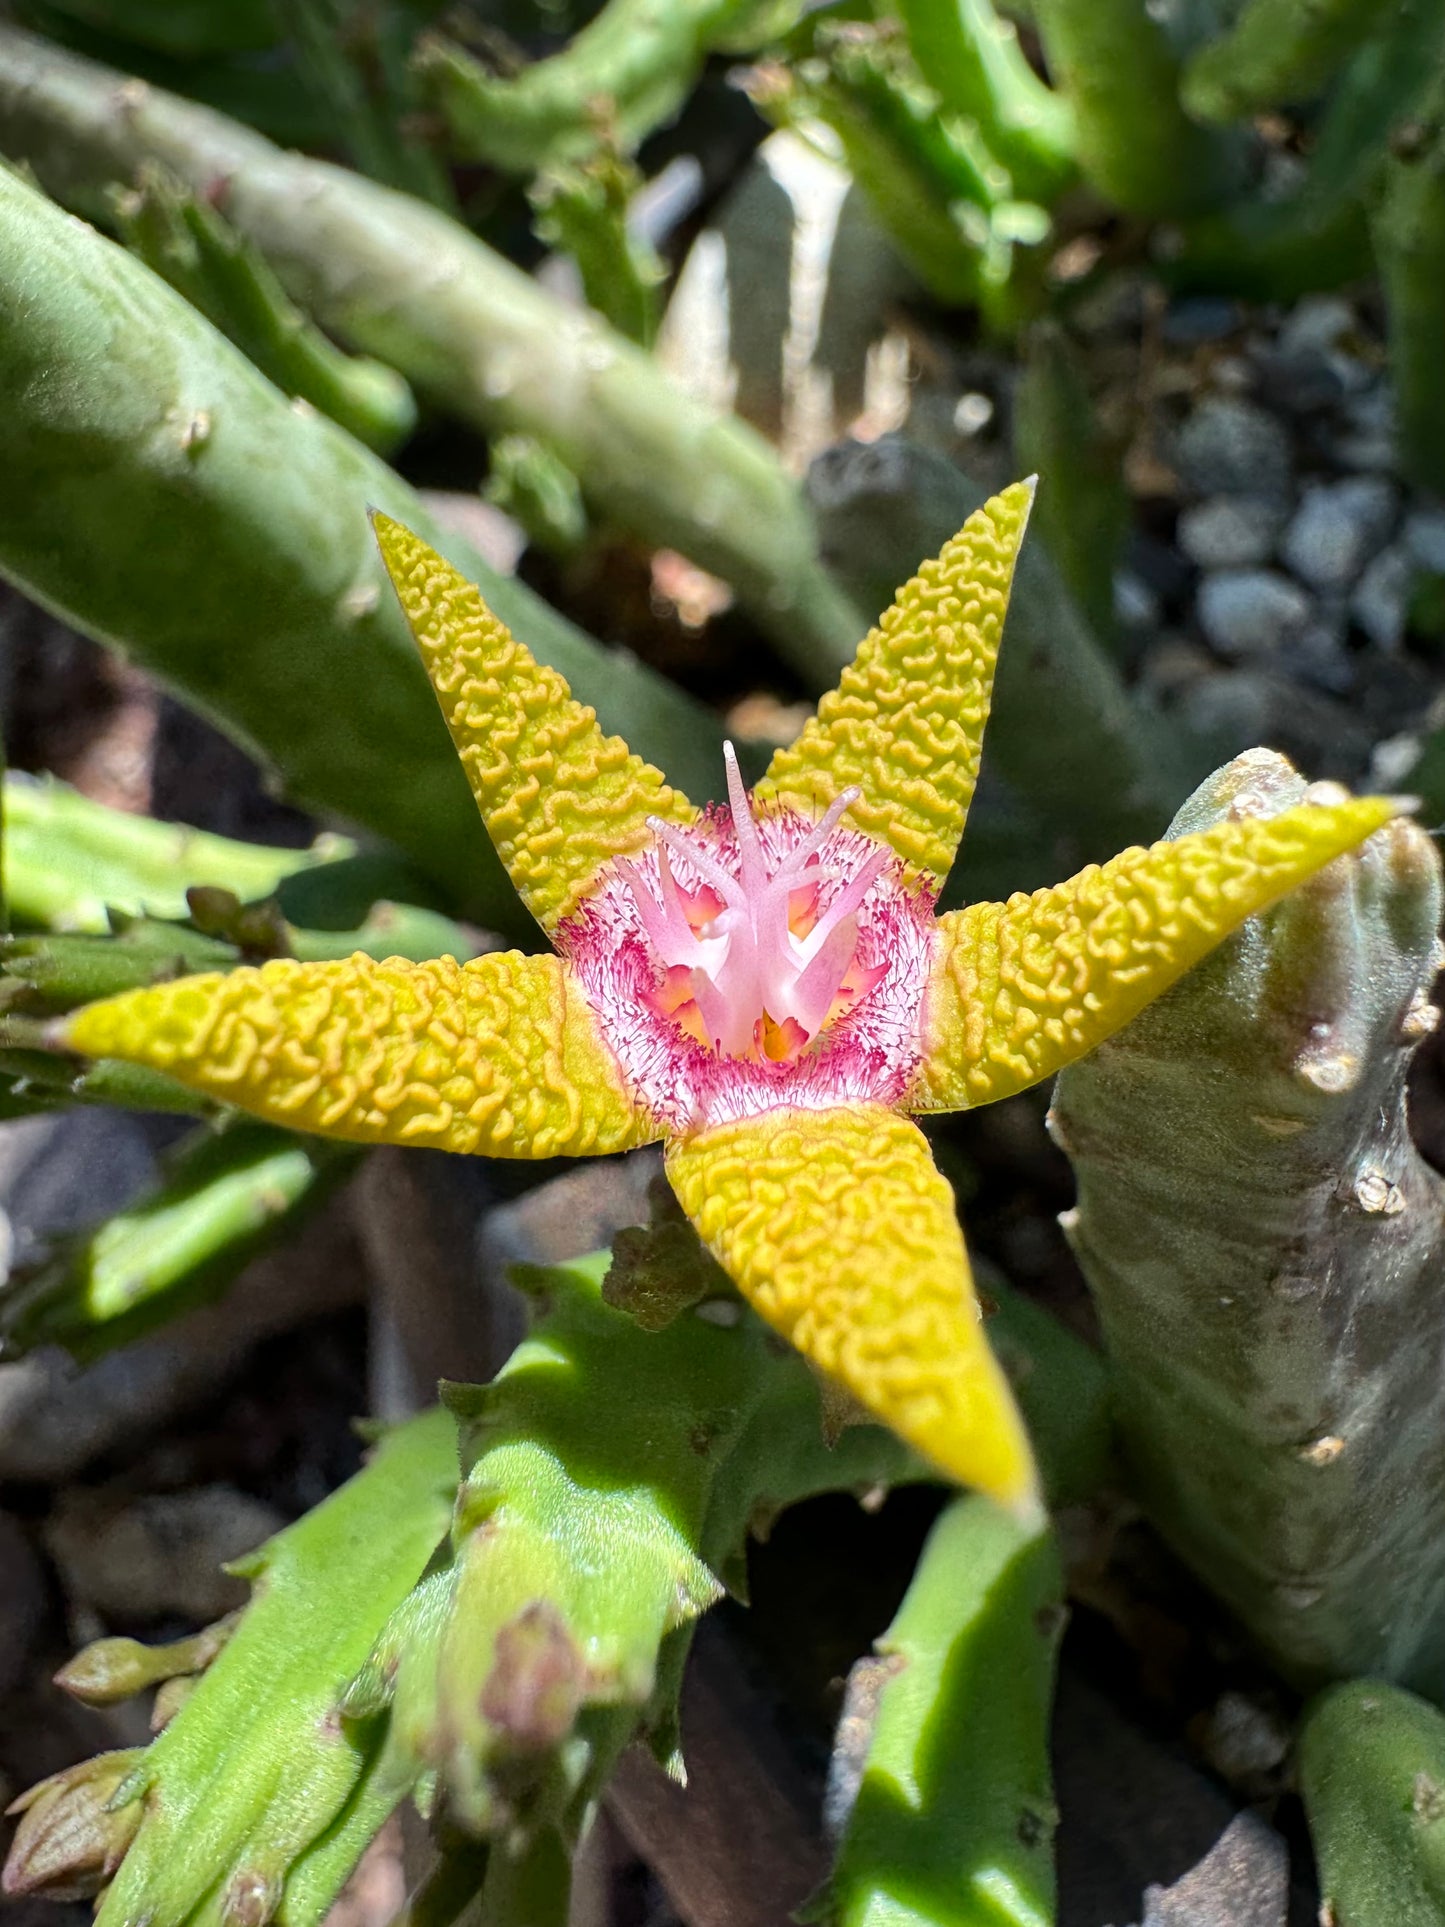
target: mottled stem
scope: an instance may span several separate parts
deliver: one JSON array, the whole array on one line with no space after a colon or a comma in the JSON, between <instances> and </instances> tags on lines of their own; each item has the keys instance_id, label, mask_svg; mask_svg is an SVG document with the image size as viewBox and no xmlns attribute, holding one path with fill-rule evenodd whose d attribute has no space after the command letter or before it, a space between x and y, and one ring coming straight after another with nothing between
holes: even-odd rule
<instances>
[{"instance_id":1,"label":"mottled stem","mask_svg":"<svg viewBox=\"0 0 1445 1927\"><path fill-rule=\"evenodd\" d=\"M330 422L290 404L183 299L124 251L71 219L18 176L0 167L0 571L90 635L123 648L238 736L299 800L344 814L388 837L481 918L524 939L531 931L483 829L366 521L375 506L419 532L479 583L497 613L643 753L658 756L681 784L705 796L714 782L716 725L689 699L634 661L601 650L524 588L498 574L467 544L441 530L408 484ZM0 93L26 90L0 27ZM119 88L105 94L124 125Z\"/></svg>"},{"instance_id":2,"label":"mottled stem","mask_svg":"<svg viewBox=\"0 0 1445 1927\"><path fill-rule=\"evenodd\" d=\"M1078 1177L1078 1206L1066 1223L1100 1308L1123 1443L1134 1484L1156 1523L1288 1677L1305 1684L1370 1671L1437 1693L1445 1684L1445 1539L1438 1526L1445 1481L1445 1341L1437 1309L1445 1243L1445 1194L1409 1140L1404 1085L1413 1047L1436 1021L1427 997L1439 962L1440 864L1429 837L1401 818L1242 930L1107 1045L1059 1077L1052 1123ZM1210 778L1174 820L1174 836L1235 815L1275 815L1309 793L1282 756L1253 750Z\"/></svg>"},{"instance_id":3,"label":"mottled stem","mask_svg":"<svg viewBox=\"0 0 1445 1927\"><path fill-rule=\"evenodd\" d=\"M0 147L31 165L47 189L86 212L99 210L107 185L128 182L144 160L160 161L198 193L212 194L228 220L258 247L295 300L339 339L398 368L430 399L490 434L521 431L548 443L577 476L599 512L654 546L674 548L728 581L780 649L817 687L827 687L852 654L864 625L822 568L807 507L768 443L738 420L716 415L672 388L652 358L587 312L569 307L439 211L334 166L282 150L226 117L65 53L13 28L0 26Z\"/></svg>"}]
</instances>

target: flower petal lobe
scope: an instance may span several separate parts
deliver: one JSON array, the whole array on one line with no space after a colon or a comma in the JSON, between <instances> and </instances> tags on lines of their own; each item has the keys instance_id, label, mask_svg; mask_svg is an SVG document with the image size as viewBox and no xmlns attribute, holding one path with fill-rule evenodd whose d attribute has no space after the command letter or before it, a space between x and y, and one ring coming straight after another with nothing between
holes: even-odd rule
<instances>
[{"instance_id":1,"label":"flower petal lobe","mask_svg":"<svg viewBox=\"0 0 1445 1927\"><path fill-rule=\"evenodd\" d=\"M941 882L953 862L974 790L1013 574L1032 504L1034 484L1017 482L974 513L937 559L924 564L860 646L855 659L794 744L778 751L755 795L760 804L783 803L806 814L828 806L850 785L862 791L849 816L855 826L889 845L907 864Z\"/></svg>"},{"instance_id":2,"label":"flower petal lobe","mask_svg":"<svg viewBox=\"0 0 1445 1927\"><path fill-rule=\"evenodd\" d=\"M1119 1030L1237 927L1402 812L1397 799L1366 797L1340 803L1303 805L1273 818L1234 820L1149 847L1129 849L1055 887L947 914L938 920L939 941L926 1011L924 1064L908 1108L919 1112L959 1109L996 1101L1056 1073Z\"/></svg>"},{"instance_id":3,"label":"flower petal lobe","mask_svg":"<svg viewBox=\"0 0 1445 1927\"><path fill-rule=\"evenodd\" d=\"M648 1141L657 1134L627 1092L589 1010L556 957L493 953L461 966L449 957L427 965L364 957L315 964L281 960L137 990L87 1006L61 1024L57 1041L86 1055L116 1057L164 1071L188 1086L277 1124L355 1142L412 1144L505 1158L608 1153Z\"/></svg>"},{"instance_id":4,"label":"flower petal lobe","mask_svg":"<svg viewBox=\"0 0 1445 1927\"><path fill-rule=\"evenodd\" d=\"M379 513L373 518L377 539L493 843L526 905L548 932L575 909L608 859L637 850L649 841L648 817L690 825L697 812L660 772L629 751L622 739L602 733L593 710L575 700L561 674L539 663L486 606L477 588L411 531Z\"/></svg>"},{"instance_id":5,"label":"flower petal lobe","mask_svg":"<svg viewBox=\"0 0 1445 1927\"><path fill-rule=\"evenodd\" d=\"M948 1475L1025 1509L1034 1502L1033 1457L1007 1382L986 1341L950 1188L934 1165L926 1140L913 1123L880 1105L863 1103L822 1110L774 1109L674 1140L667 1149L667 1172L678 1199L711 1250L763 1318L815 1365Z\"/></svg>"}]
</instances>

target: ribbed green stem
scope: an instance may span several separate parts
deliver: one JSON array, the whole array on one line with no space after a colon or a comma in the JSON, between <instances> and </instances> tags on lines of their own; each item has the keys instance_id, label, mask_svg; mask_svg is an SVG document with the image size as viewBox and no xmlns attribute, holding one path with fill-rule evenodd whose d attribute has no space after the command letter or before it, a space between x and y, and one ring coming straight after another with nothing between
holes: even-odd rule
<instances>
[{"instance_id":1,"label":"ribbed green stem","mask_svg":"<svg viewBox=\"0 0 1445 1927\"><path fill-rule=\"evenodd\" d=\"M1014 193L1020 197L1050 198L1065 185L1075 169L1073 116L1066 100L1040 80L1020 48L1014 24L996 10L991 0L899 0L898 11L921 75L937 94L943 114L971 118L985 131L988 144L1012 176Z\"/></svg>"},{"instance_id":2,"label":"ribbed green stem","mask_svg":"<svg viewBox=\"0 0 1445 1927\"><path fill-rule=\"evenodd\" d=\"M754 20L770 26L780 7L753 0L609 0L562 51L525 67L514 78L495 77L461 47L437 36L422 42L417 63L432 102L445 119L458 155L529 176L553 164L585 159L605 144L630 155L650 132L674 118L694 86L710 47L746 38Z\"/></svg>"},{"instance_id":3,"label":"ribbed green stem","mask_svg":"<svg viewBox=\"0 0 1445 1927\"><path fill-rule=\"evenodd\" d=\"M1224 138L1190 120L1179 101L1180 61L1166 31L1143 0L1036 0L1037 22L1051 75L1074 110L1078 161L1094 186L1125 212L1147 217L1180 217L1201 213L1220 203L1236 180L1235 156Z\"/></svg>"},{"instance_id":4,"label":"ribbed green stem","mask_svg":"<svg viewBox=\"0 0 1445 1927\"><path fill-rule=\"evenodd\" d=\"M307 850L255 845L121 811L96 802L63 783L10 771L4 781L4 870L7 895L16 920L60 930L103 932L110 928L108 909L163 918L185 917L187 888L210 884L232 891L246 901L271 895L286 876L353 854L355 846L344 837L326 833Z\"/></svg>"},{"instance_id":5,"label":"ribbed green stem","mask_svg":"<svg viewBox=\"0 0 1445 1927\"><path fill-rule=\"evenodd\" d=\"M1382 1681L1365 1679L1335 1687L1319 1696L1307 1710L1299 1741L1299 1775L1320 1877L1322 1916L1342 1927L1438 1927L1445 1914L1445 1717L1433 1706Z\"/></svg>"},{"instance_id":6,"label":"ribbed green stem","mask_svg":"<svg viewBox=\"0 0 1445 1927\"><path fill-rule=\"evenodd\" d=\"M0 1290L0 1340L12 1351L27 1351L46 1343L58 1344L85 1363L196 1306L221 1296L253 1257L288 1234L360 1160L353 1150L262 1126L242 1123L218 1136L209 1130L177 1150L154 1193L81 1236L67 1239L44 1263L12 1276Z\"/></svg>"},{"instance_id":7,"label":"ribbed green stem","mask_svg":"<svg viewBox=\"0 0 1445 1927\"><path fill-rule=\"evenodd\" d=\"M1043 321L1026 336L1024 366L1015 392L1013 417L1016 472L1039 474L1043 480L1034 511L1034 525L1055 561L1064 584L1099 641L1109 652L1115 636L1114 580L1132 513L1123 473L1121 449L1107 442L1100 428L1077 355L1061 327Z\"/></svg>"},{"instance_id":8,"label":"ribbed green stem","mask_svg":"<svg viewBox=\"0 0 1445 1927\"><path fill-rule=\"evenodd\" d=\"M263 1899L280 1906L289 1927L308 1927L321 1919L369 1833L347 1842L351 1852L340 1866L333 1848L368 1795L375 1826L406 1789L405 1781L389 1781L383 1761L385 1731L340 1721L335 1708L345 1682L362 1662L391 1610L415 1583L445 1530L456 1474L456 1428L446 1412L434 1411L385 1436L364 1472L242 1564L256 1589L240 1624L175 1718L144 1753L125 1790L144 1801L142 1825L100 1908L106 1927L148 1915L161 1921L242 1921ZM312 1877L321 1863L328 1868L326 1883Z\"/></svg>"},{"instance_id":9,"label":"ribbed green stem","mask_svg":"<svg viewBox=\"0 0 1445 1927\"><path fill-rule=\"evenodd\" d=\"M1195 54L1185 73L1182 94L1187 110L1203 121L1225 122L1287 103L1305 101L1316 95L1393 9L1393 0L1248 0L1244 10L1226 35Z\"/></svg>"},{"instance_id":10,"label":"ribbed green stem","mask_svg":"<svg viewBox=\"0 0 1445 1927\"><path fill-rule=\"evenodd\" d=\"M369 446L385 453L405 438L415 426L418 412L408 384L394 369L367 357L349 357L333 345L290 299L256 249L230 228L212 206L174 186L159 168L142 169L136 188L116 196L116 214L125 243L154 271L176 288L285 393L303 398Z\"/></svg>"},{"instance_id":11,"label":"ribbed green stem","mask_svg":"<svg viewBox=\"0 0 1445 1927\"><path fill-rule=\"evenodd\" d=\"M1438 1305L1445 1246L1445 1188L1411 1145L1404 1092L1411 1053L1436 1016L1426 1000L1438 966L1441 866L1429 837L1402 819L1257 918L1104 1047L1059 1077L1052 1117L1079 1184L1069 1232L1101 1311L1124 1450L1136 1489L1159 1527L1286 1675L1307 1684L1368 1671L1435 1693L1445 1688L1445 1345ZM1307 787L1281 756L1254 750L1209 779L1174 820L1176 836L1240 814L1273 815L1303 798Z\"/></svg>"},{"instance_id":12,"label":"ribbed green stem","mask_svg":"<svg viewBox=\"0 0 1445 1927\"><path fill-rule=\"evenodd\" d=\"M0 571L89 634L120 645L249 745L301 801L343 813L390 838L480 918L525 940L534 934L487 839L366 521L375 506L421 532L478 582L498 614L641 752L659 758L683 786L704 797L715 785L717 724L697 705L636 662L601 651L521 586L497 575L469 545L443 532L407 484L330 422L294 408L183 300L125 251L82 228L15 175L0 168ZM13 105L32 96L10 50L22 38L0 27L0 91ZM51 82L63 56L24 39ZM128 122L112 86L105 91L118 126ZM89 89L102 71L75 62Z\"/></svg>"},{"instance_id":13,"label":"ribbed green stem","mask_svg":"<svg viewBox=\"0 0 1445 1927\"><path fill-rule=\"evenodd\" d=\"M830 1882L809 1915L839 1927L1048 1927L1054 1917L1053 1833L1055 1824L1048 1745L1055 1656L1064 1617L1059 1559L1047 1527L1024 1528L978 1495L956 1499L935 1524L896 1619L850 1678L850 1703L862 1716L867 1748L858 1747L845 1709L846 1748L834 1757L834 1789L856 1786Z\"/></svg>"},{"instance_id":14,"label":"ribbed green stem","mask_svg":"<svg viewBox=\"0 0 1445 1927\"><path fill-rule=\"evenodd\" d=\"M1440 344L1445 338L1445 65L1439 65L1418 126L1396 143L1384 171L1383 193L1371 228L1388 312L1392 370L1397 397L1401 458L1407 474L1420 486L1445 491L1445 370L1441 367Z\"/></svg>"},{"instance_id":15,"label":"ribbed green stem","mask_svg":"<svg viewBox=\"0 0 1445 1927\"><path fill-rule=\"evenodd\" d=\"M0 147L31 164L44 185L68 203L95 210L108 183L130 180L143 160L161 161L196 191L217 194L225 217L258 247L295 300L336 337L395 366L437 404L490 433L522 432L549 444L575 474L598 511L655 546L675 548L726 580L801 673L824 688L851 657L863 624L821 567L806 506L769 444L740 421L717 416L672 388L651 358L592 315L567 307L446 215L344 170L279 149L248 129L179 97L123 86L120 75L0 26ZM674 756L669 771L690 787ZM393 773L389 789L408 789Z\"/></svg>"}]
</instances>

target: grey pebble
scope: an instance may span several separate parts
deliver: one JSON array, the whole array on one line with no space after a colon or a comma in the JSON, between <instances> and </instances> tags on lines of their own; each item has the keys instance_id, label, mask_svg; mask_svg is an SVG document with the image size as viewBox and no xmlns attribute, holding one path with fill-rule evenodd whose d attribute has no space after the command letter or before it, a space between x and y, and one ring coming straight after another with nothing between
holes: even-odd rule
<instances>
[{"instance_id":1,"label":"grey pebble","mask_svg":"<svg viewBox=\"0 0 1445 1927\"><path fill-rule=\"evenodd\" d=\"M222 1565L253 1550L280 1529L285 1520L271 1506L228 1485L216 1484L175 1492L124 1496L104 1490L77 1488L63 1493L45 1529L46 1544L61 1572L68 1595L110 1618L127 1621L176 1615L198 1623L208 1623L246 1601L248 1584L221 1571Z\"/></svg>"},{"instance_id":2,"label":"grey pebble","mask_svg":"<svg viewBox=\"0 0 1445 1927\"><path fill-rule=\"evenodd\" d=\"M1161 614L1160 599L1151 586L1133 571L1122 569L1116 572L1113 585L1115 619L1123 630L1141 633L1152 633L1159 625Z\"/></svg>"},{"instance_id":3,"label":"grey pebble","mask_svg":"<svg viewBox=\"0 0 1445 1927\"><path fill-rule=\"evenodd\" d=\"M1167 1888L1152 1884L1146 1891L1142 1927L1285 1927L1288 1902L1288 1852L1284 1838L1251 1811L1243 1811L1230 1823L1208 1854L1180 1879Z\"/></svg>"},{"instance_id":4,"label":"grey pebble","mask_svg":"<svg viewBox=\"0 0 1445 1927\"><path fill-rule=\"evenodd\" d=\"M1277 346L1285 355L1332 350L1357 326L1353 308L1347 301L1337 295L1317 294L1302 298L1284 319L1277 337Z\"/></svg>"},{"instance_id":5,"label":"grey pebble","mask_svg":"<svg viewBox=\"0 0 1445 1927\"><path fill-rule=\"evenodd\" d=\"M1316 590L1342 590L1352 583L1389 534L1398 510L1398 493L1389 481L1377 476L1358 476L1331 483L1319 483L1308 487L1284 535L1280 552L1282 560L1300 579Z\"/></svg>"},{"instance_id":6,"label":"grey pebble","mask_svg":"<svg viewBox=\"0 0 1445 1927\"><path fill-rule=\"evenodd\" d=\"M1362 574L1351 598L1350 608L1354 619L1379 650L1390 655L1400 650L1405 632L1412 573L1410 558L1403 545L1394 545L1379 552Z\"/></svg>"},{"instance_id":7,"label":"grey pebble","mask_svg":"<svg viewBox=\"0 0 1445 1927\"><path fill-rule=\"evenodd\" d=\"M1255 567L1269 561L1285 518L1281 504L1255 498L1216 496L1182 511L1177 524L1177 544L1189 559L1205 570Z\"/></svg>"},{"instance_id":8,"label":"grey pebble","mask_svg":"<svg viewBox=\"0 0 1445 1927\"><path fill-rule=\"evenodd\" d=\"M1340 466L1360 472L1384 473L1393 472L1398 468L1395 403L1393 389L1385 380L1376 380L1342 407L1343 427L1328 439L1329 452Z\"/></svg>"},{"instance_id":9,"label":"grey pebble","mask_svg":"<svg viewBox=\"0 0 1445 1927\"><path fill-rule=\"evenodd\" d=\"M1312 613L1310 599L1298 585L1278 572L1264 569L1228 569L1207 574L1201 583L1196 607L1200 626L1207 640L1222 655L1235 657L1269 653L1303 633Z\"/></svg>"},{"instance_id":10,"label":"grey pebble","mask_svg":"<svg viewBox=\"0 0 1445 1927\"><path fill-rule=\"evenodd\" d=\"M1414 510L1406 516L1401 532L1401 539L1412 560L1422 569L1445 577L1445 510L1431 508Z\"/></svg>"},{"instance_id":11,"label":"grey pebble","mask_svg":"<svg viewBox=\"0 0 1445 1927\"><path fill-rule=\"evenodd\" d=\"M1289 432L1276 418L1255 404L1234 397L1206 396L1179 428L1175 445L1175 464L1187 488L1196 496L1225 495L1261 496L1272 499L1287 497L1291 485L1292 453Z\"/></svg>"}]
</instances>

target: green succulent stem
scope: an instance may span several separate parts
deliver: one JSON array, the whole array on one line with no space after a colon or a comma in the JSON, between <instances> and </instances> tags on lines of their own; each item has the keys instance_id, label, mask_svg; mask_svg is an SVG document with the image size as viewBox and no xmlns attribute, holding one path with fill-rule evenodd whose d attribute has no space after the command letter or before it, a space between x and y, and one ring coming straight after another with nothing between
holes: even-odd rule
<instances>
[{"instance_id":1,"label":"green succulent stem","mask_svg":"<svg viewBox=\"0 0 1445 1927\"><path fill-rule=\"evenodd\" d=\"M218 1135L209 1129L188 1140L171 1156L162 1181L150 1195L85 1233L67 1239L42 1262L12 1275L0 1290L0 1342L11 1356L50 1342L61 1346L86 1363L199 1305L222 1295L252 1258L293 1231L333 1187L356 1168L360 1155L348 1147L303 1138L269 1127L242 1122Z\"/></svg>"},{"instance_id":2,"label":"green succulent stem","mask_svg":"<svg viewBox=\"0 0 1445 1927\"><path fill-rule=\"evenodd\" d=\"M384 1436L362 1473L243 1563L253 1598L228 1642L162 1734L146 1750L121 1792L144 1802L140 1828L101 1905L105 1927L142 1916L212 1927L253 1917L258 1906L295 1927L319 1921L369 1836L407 1786L387 1773L382 1728L339 1721L335 1710L345 1683L364 1660L388 1615L416 1582L446 1529L456 1474L456 1428L448 1414L435 1410Z\"/></svg>"},{"instance_id":3,"label":"green succulent stem","mask_svg":"<svg viewBox=\"0 0 1445 1927\"><path fill-rule=\"evenodd\" d=\"M375 506L423 534L477 582L498 614L599 713L697 795L713 788L718 725L695 703L633 660L606 653L437 524L414 490L332 423L291 405L183 299L125 251L78 225L15 174L0 168L0 571L86 632L125 649L245 742L299 800L339 812L391 839L464 908L526 942L535 936L485 834L366 521ZM0 27L0 88L12 107L31 96L10 54L12 30ZM24 39L53 83L61 55ZM87 87L104 71L75 63Z\"/></svg>"},{"instance_id":4,"label":"green succulent stem","mask_svg":"<svg viewBox=\"0 0 1445 1927\"><path fill-rule=\"evenodd\" d=\"M1085 382L1080 359L1060 325L1044 320L1025 336L1023 371L1014 395L1014 445L1017 470L1047 477L1034 510L1039 533L1055 561L1064 584L1101 645L1113 655L1115 636L1114 579L1132 514L1123 475L1121 450L1104 437Z\"/></svg>"},{"instance_id":5,"label":"green succulent stem","mask_svg":"<svg viewBox=\"0 0 1445 1927\"><path fill-rule=\"evenodd\" d=\"M276 147L256 133L190 101L125 82L121 75L0 26L0 147L27 163L59 199L94 213L110 183L129 181L143 161L161 162L196 192L218 192L224 215L266 258L293 299L335 337L400 369L433 403L490 434L519 432L546 442L574 473L596 509L649 544L676 549L731 583L756 620L809 681L824 688L851 657L864 624L822 567L806 505L769 444L739 421L716 415L671 387L651 357L592 315L567 307L448 216L344 170ZM374 501L413 527L394 480ZM407 792L393 766L386 790ZM635 721L628 740L649 753ZM675 759L657 756L690 788Z\"/></svg>"},{"instance_id":6,"label":"green succulent stem","mask_svg":"<svg viewBox=\"0 0 1445 1927\"><path fill-rule=\"evenodd\" d=\"M116 196L116 215L125 244L243 350L256 367L287 394L302 397L367 445L385 454L403 440L416 425L416 405L407 382L392 368L369 357L349 357L331 343L293 303L254 246L233 231L212 205L187 193L155 167L140 170L135 187Z\"/></svg>"},{"instance_id":7,"label":"green succulent stem","mask_svg":"<svg viewBox=\"0 0 1445 1927\"><path fill-rule=\"evenodd\" d=\"M1015 25L988 0L900 0L898 11L920 74L938 96L944 114L971 118L985 131L989 146L1010 172L1015 193L1022 198L1051 201L1075 172L1073 115L1067 101L1038 77L1020 48Z\"/></svg>"},{"instance_id":8,"label":"green succulent stem","mask_svg":"<svg viewBox=\"0 0 1445 1927\"><path fill-rule=\"evenodd\" d=\"M535 178L529 191L536 214L536 231L544 241L571 256L577 267L587 302L626 338L650 348L658 330L666 268L653 246L636 235L628 221L628 203L641 178L634 167L605 150L583 163L554 165Z\"/></svg>"},{"instance_id":9,"label":"green succulent stem","mask_svg":"<svg viewBox=\"0 0 1445 1927\"><path fill-rule=\"evenodd\" d=\"M282 880L302 870L354 854L355 845L347 838L325 832L308 850L255 845L108 807L53 778L37 779L12 770L4 778L4 866L6 890L16 921L60 930L101 933L110 929L110 909L142 916L177 919L187 914L186 891L193 885L217 885L248 901L273 894Z\"/></svg>"},{"instance_id":10,"label":"green succulent stem","mask_svg":"<svg viewBox=\"0 0 1445 1927\"><path fill-rule=\"evenodd\" d=\"M1059 1077L1052 1121L1079 1183L1068 1230L1101 1312L1125 1466L1153 1520L1286 1676L1307 1686L1358 1673L1378 1674L1436 1695L1445 1689L1445 1547L1436 1523L1445 1470L1437 1290L1445 1249L1445 1189L1412 1147L1404 1091L1412 1050L1436 1019L1427 997L1439 963L1440 863L1428 835L1402 819L1256 919L1104 1047ZM1176 836L1241 813L1271 815L1304 799L1308 787L1281 756L1254 750L1217 773L1186 803L1169 831Z\"/></svg>"},{"instance_id":11,"label":"green succulent stem","mask_svg":"<svg viewBox=\"0 0 1445 1927\"><path fill-rule=\"evenodd\" d=\"M1221 203L1236 181L1236 157L1229 141L1190 119L1179 99L1180 58L1165 29L1143 0L1037 0L1036 19L1051 76L1074 111L1076 155L1086 176L1100 192L1126 213L1152 218L1197 215Z\"/></svg>"},{"instance_id":12,"label":"green succulent stem","mask_svg":"<svg viewBox=\"0 0 1445 1927\"><path fill-rule=\"evenodd\" d=\"M716 45L735 49L781 24L794 9L775 0L609 0L563 50L504 78L490 73L461 46L436 34L418 48L417 65L429 99L447 123L455 153L523 176L559 164L586 160L601 146L631 155L647 135L676 116L699 77L707 52Z\"/></svg>"},{"instance_id":13,"label":"green succulent stem","mask_svg":"<svg viewBox=\"0 0 1445 1927\"><path fill-rule=\"evenodd\" d=\"M851 1798L831 1880L808 1916L834 1927L867 1927L886 1919L892 1927L1047 1927L1054 1918L1053 1834L1055 1823L1048 1745L1055 1659L1064 1616L1062 1572L1048 1527L1023 1527L980 1496L956 1498L935 1524L895 1620L851 1677L842 1730L847 1737L834 1763L832 1788Z\"/></svg>"},{"instance_id":14,"label":"green succulent stem","mask_svg":"<svg viewBox=\"0 0 1445 1927\"><path fill-rule=\"evenodd\" d=\"M1445 1914L1445 1718L1436 1707L1382 1680L1360 1679L1333 1687L1316 1698L1306 1711L1299 1738L1299 1773L1320 1879L1323 1913L1343 1927L1435 1927Z\"/></svg>"},{"instance_id":15,"label":"green succulent stem","mask_svg":"<svg viewBox=\"0 0 1445 1927\"><path fill-rule=\"evenodd\" d=\"M1441 379L1438 348L1445 325L1445 63L1439 63L1417 125L1396 142L1384 169L1383 189L1371 228L1386 302L1398 414L1402 464L1412 481L1437 491L1445 490L1445 383Z\"/></svg>"},{"instance_id":16,"label":"green succulent stem","mask_svg":"<svg viewBox=\"0 0 1445 1927\"><path fill-rule=\"evenodd\" d=\"M1307 100L1320 92L1392 8L1387 0L1298 0L1249 0L1227 33L1193 55L1183 78L1182 97L1187 110L1201 121L1226 122L1284 104Z\"/></svg>"}]
</instances>

